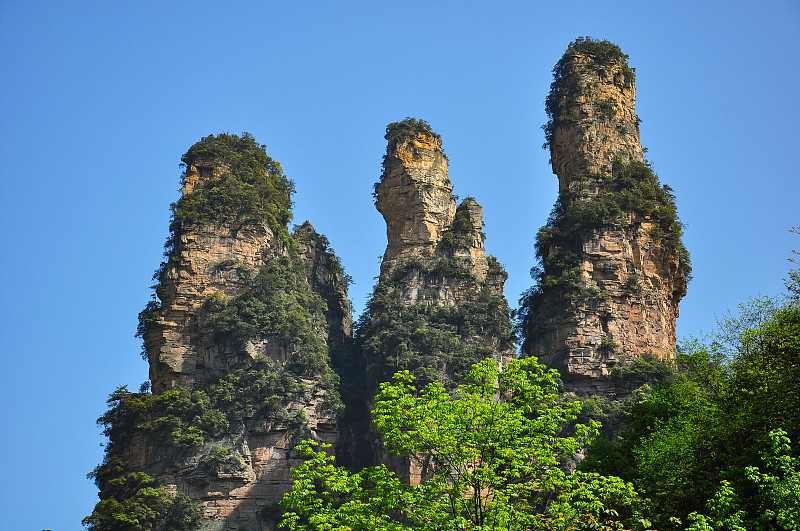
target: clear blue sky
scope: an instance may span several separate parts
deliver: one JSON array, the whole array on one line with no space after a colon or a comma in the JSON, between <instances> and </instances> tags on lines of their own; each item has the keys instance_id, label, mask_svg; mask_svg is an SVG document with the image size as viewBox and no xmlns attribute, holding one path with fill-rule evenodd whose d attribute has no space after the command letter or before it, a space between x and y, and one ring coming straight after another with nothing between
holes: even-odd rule
<instances>
[{"instance_id":1,"label":"clear blue sky","mask_svg":"<svg viewBox=\"0 0 800 531\"><path fill-rule=\"evenodd\" d=\"M508 267L507 293L512 304L530 284L534 237L556 198L557 182L540 147L551 69L573 38L586 34L619 43L637 71L638 113L642 119L642 139L662 181L674 188L694 266L694 279L680 308L679 337L714 328L715 316L753 295L780 293L790 253L800 242L788 229L800 223L798 88L800 82L800 4L797 0L764 2L483 2L55 2L3 0L0 5L0 192L2 224L2 276L0 402L0 496L5 530L77 529L96 501L96 487L84 477L101 459L103 438L95 424L108 394L119 384L136 389L148 376L134 335L138 313L150 296L151 275L159 263L169 221L168 204L178 198L179 156L205 134L251 131L297 184L295 222L308 219L329 238L356 283L350 295L360 312L385 246L385 223L372 205L371 186L379 176L385 124L412 115L426 120L442 135L456 194L475 197L484 207L488 250Z\"/></svg>"}]
</instances>

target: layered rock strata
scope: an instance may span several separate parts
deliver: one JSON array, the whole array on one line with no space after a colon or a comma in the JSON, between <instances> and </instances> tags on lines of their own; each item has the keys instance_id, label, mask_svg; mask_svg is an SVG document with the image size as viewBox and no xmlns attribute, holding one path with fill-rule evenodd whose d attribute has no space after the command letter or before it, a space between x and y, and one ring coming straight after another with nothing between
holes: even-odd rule
<instances>
[{"instance_id":1,"label":"layered rock strata","mask_svg":"<svg viewBox=\"0 0 800 531\"><path fill-rule=\"evenodd\" d=\"M104 421L110 438L106 460L97 473L101 499L111 494L107 486L125 474L144 473L202 506L205 530L274 529L280 511L276 504L291 487L290 468L301 462L292 449L305 437L336 445L341 404L332 356L342 363L352 354L352 323L347 295L347 278L326 240L307 222L288 234L292 186L279 167L250 136L212 135L194 146L182 159L186 166L181 199L174 205L167 259L156 274L156 297L140 315L140 328L150 366L152 393L121 393Z\"/></svg>"},{"instance_id":2,"label":"layered rock strata","mask_svg":"<svg viewBox=\"0 0 800 531\"><path fill-rule=\"evenodd\" d=\"M550 120L545 128L553 170L559 181L559 200L547 225L537 235L537 253L543 264L537 275L538 285L529 292L523 310L525 337L523 351L560 370L566 389L584 395L613 392L609 375L615 365L649 352L663 359L675 356L678 303L685 294L690 265L682 240L671 189L662 185L645 162L639 136L639 121L635 109L635 77L620 49L609 42L580 39L572 43L556 67L547 106Z\"/></svg>"},{"instance_id":3,"label":"layered rock strata","mask_svg":"<svg viewBox=\"0 0 800 531\"><path fill-rule=\"evenodd\" d=\"M374 394L378 383L388 380L397 371L406 369L416 376L419 385L439 380L447 385L462 381L471 365L488 357L496 358L499 363L513 355L513 342L507 302L502 293L507 275L494 257L486 257L481 206L472 198L465 199L457 206L440 137L423 120L407 119L387 126L386 138L388 142L381 179L375 186L376 205L387 224L387 247L383 257L379 280L358 334L367 369L368 398ZM402 477L414 484L425 474L425 466L419 461L390 457L373 430L371 442L376 461L388 463Z\"/></svg>"},{"instance_id":4,"label":"layered rock strata","mask_svg":"<svg viewBox=\"0 0 800 531\"><path fill-rule=\"evenodd\" d=\"M401 122L387 132L388 147L384 160L384 171L379 182L375 186L376 207L383 216L387 227L387 246L382 258L380 280L386 282L401 268L407 268L407 284L404 299L411 304L452 304L474 289L473 283L488 284L495 293L502 295L505 275L496 265L491 274L484 245L483 208L470 196L458 205L448 173L448 160L442 148L442 140L423 121L417 124ZM424 274L426 262L432 264L442 259L451 260L461 269L456 275L443 274L433 277L427 282ZM461 285L470 287L461 290Z\"/></svg>"}]
</instances>

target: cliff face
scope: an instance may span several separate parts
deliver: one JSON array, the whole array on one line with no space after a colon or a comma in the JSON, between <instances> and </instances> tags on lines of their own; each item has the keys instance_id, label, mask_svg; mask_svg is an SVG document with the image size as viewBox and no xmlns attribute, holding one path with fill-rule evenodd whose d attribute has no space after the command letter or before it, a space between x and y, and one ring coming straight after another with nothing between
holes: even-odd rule
<instances>
[{"instance_id":1,"label":"cliff face","mask_svg":"<svg viewBox=\"0 0 800 531\"><path fill-rule=\"evenodd\" d=\"M567 389L584 395L609 392L611 385L607 377L614 365L649 352L663 359L675 356L675 327L679 302L685 294L689 267L688 254L681 242L681 229L670 188L662 185L644 161L635 106L634 75L620 49L611 43L580 39L572 44L556 66L547 106L550 121L545 128L554 172L559 178L559 199L547 225L539 231L536 248L543 265L537 275L538 285L528 293L522 310L525 335L523 353L536 356L544 363L561 371Z\"/></svg>"},{"instance_id":2,"label":"cliff face","mask_svg":"<svg viewBox=\"0 0 800 531\"><path fill-rule=\"evenodd\" d=\"M486 283L501 296L505 279L496 266L490 279L488 262L483 242L483 208L472 198L467 198L456 207L456 199L448 173L448 162L443 150L441 139L423 122L407 121L389 125L387 136L388 143L381 180L375 185L376 207L383 216L387 226L387 247L381 265L381 281L385 282L405 267L409 283L403 297L411 304L452 304L474 288L473 282ZM430 268L444 259L452 262L454 275L445 271L425 281L426 262Z\"/></svg>"},{"instance_id":3,"label":"cliff face","mask_svg":"<svg viewBox=\"0 0 800 531\"><path fill-rule=\"evenodd\" d=\"M181 199L174 205L167 259L157 273L156 297L140 315L140 328L150 365L152 393L118 392L104 421L110 439L106 461L96 471L101 498L120 496L112 485L142 472L201 505L208 530L273 529L278 501L291 485L290 468L300 463L292 450L300 440L309 437L335 445L341 405L333 358L343 364L352 354L352 328L346 276L326 240L307 222L288 234L292 186L279 167L250 136L212 135L194 146L183 158L186 168Z\"/></svg>"},{"instance_id":4,"label":"cliff face","mask_svg":"<svg viewBox=\"0 0 800 531\"><path fill-rule=\"evenodd\" d=\"M568 51L554 69L555 79L546 103L551 120L546 129L550 150L553 173L559 178L559 191L566 191L574 178L590 174L611 173L614 160L645 162L639 134L639 120L635 110L636 89L634 72L628 67L625 57L606 50L577 47Z\"/></svg>"},{"instance_id":5,"label":"cliff face","mask_svg":"<svg viewBox=\"0 0 800 531\"><path fill-rule=\"evenodd\" d=\"M247 353L238 352L229 345L215 341L213 329L210 325L211 313L207 304L209 297L218 294L226 299L235 297L243 292L264 262L263 251L269 247L276 237L265 222L240 223L237 219L199 223L180 223L175 229L169 257L158 274L157 296L160 302L160 313L152 316L144 334L145 349L150 363L150 376L153 392L159 393L179 385L192 385L229 372L233 368L239 366L256 353L252 349ZM200 179L200 172L209 177L222 172L213 159L188 163L182 195L187 198Z\"/></svg>"},{"instance_id":6,"label":"cliff face","mask_svg":"<svg viewBox=\"0 0 800 531\"><path fill-rule=\"evenodd\" d=\"M406 369L414 374L420 386L432 381L460 382L472 364L489 357L502 361L513 355L513 338L507 302L502 293L507 274L492 256L487 258L484 246L482 208L473 198L467 198L457 206L440 137L423 121L408 119L387 126L388 143L381 180L375 186L376 206L387 223L387 247L383 257L380 277L357 334L366 365L368 398L373 396L378 384L389 379L395 372ZM389 456L372 427L370 441L376 461L388 463L399 475L416 484L426 471L418 464Z\"/></svg>"}]
</instances>

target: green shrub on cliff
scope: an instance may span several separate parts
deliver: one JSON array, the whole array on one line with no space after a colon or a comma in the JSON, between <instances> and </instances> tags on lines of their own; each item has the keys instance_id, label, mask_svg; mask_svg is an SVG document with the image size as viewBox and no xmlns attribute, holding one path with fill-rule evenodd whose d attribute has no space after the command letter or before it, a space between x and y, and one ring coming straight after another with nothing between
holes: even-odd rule
<instances>
[{"instance_id":1,"label":"green shrub on cliff","mask_svg":"<svg viewBox=\"0 0 800 531\"><path fill-rule=\"evenodd\" d=\"M172 494L167 486L159 486L151 476L141 472L129 472L121 475L107 482L101 493L101 500L96 506L92 514L83 519L83 524L88 531L194 531L199 528L202 520L202 509L184 494Z\"/></svg>"},{"instance_id":2,"label":"green shrub on cliff","mask_svg":"<svg viewBox=\"0 0 800 531\"><path fill-rule=\"evenodd\" d=\"M286 178L279 163L270 158L266 153L266 146L258 144L250 134L244 133L240 136L223 133L216 136L210 135L193 145L181 159L186 166L206 164L215 169L213 175L202 175L199 183L185 196L172 205L173 217L173 230L185 223L266 222L275 233L284 232L291 219L291 196L295 191L293 182Z\"/></svg>"},{"instance_id":3,"label":"green shrub on cliff","mask_svg":"<svg viewBox=\"0 0 800 531\"><path fill-rule=\"evenodd\" d=\"M422 385L443 379L451 383L462 381L472 365L501 350L508 349L515 343L509 311L504 299L493 291L490 286L477 284L462 262L451 258L430 258L409 261L399 265L390 279L379 282L356 329L358 341L370 368L370 380L376 383L388 380L397 370L409 370ZM463 281L464 298L457 305L409 304L403 295L409 277L426 276L434 283L439 279L459 279ZM497 264L498 274L503 273L502 268Z\"/></svg>"},{"instance_id":4,"label":"green shrub on cliff","mask_svg":"<svg viewBox=\"0 0 800 531\"><path fill-rule=\"evenodd\" d=\"M407 117L399 122L394 122L387 125L384 138L388 141L387 148L387 152L391 152L399 145L406 143L419 134L425 134L431 136L439 141L442 137L432 129L429 123L424 120L418 119L411 117Z\"/></svg>"}]
</instances>

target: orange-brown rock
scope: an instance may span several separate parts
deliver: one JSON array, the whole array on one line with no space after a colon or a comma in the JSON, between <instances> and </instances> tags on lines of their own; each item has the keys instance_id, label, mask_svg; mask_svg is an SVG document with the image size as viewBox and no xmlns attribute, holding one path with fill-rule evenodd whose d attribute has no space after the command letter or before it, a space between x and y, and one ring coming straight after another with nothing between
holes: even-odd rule
<instances>
[{"instance_id":1,"label":"orange-brown rock","mask_svg":"<svg viewBox=\"0 0 800 531\"><path fill-rule=\"evenodd\" d=\"M580 39L571 45L554 70L555 79L547 102L550 121L546 127L553 169L559 180L559 203L537 239L537 251L543 263L538 286L528 296L525 319L526 330L523 351L560 370L567 390L584 395L611 392L610 371L618 363L650 352L663 359L675 357L677 305L686 292L688 256L680 240L680 223L675 216L673 197L645 164L635 109L634 75L620 49L611 43Z\"/></svg>"},{"instance_id":2,"label":"orange-brown rock","mask_svg":"<svg viewBox=\"0 0 800 531\"><path fill-rule=\"evenodd\" d=\"M425 282L425 267L412 268L407 278L409 282L404 295L409 303L451 304L459 299L462 290L473 281L486 282L489 268L483 241L483 209L474 198L468 197L457 206L448 172L448 160L442 148L442 140L426 124L409 132L400 130L408 136L397 140L392 132L386 133L389 143L384 161L384 173L375 187L376 207L383 216L387 226L387 247L381 265L381 279L389 279L399 266L407 265L411 261L423 265L443 258L457 260L474 277L467 282L461 277L441 275L432 282ZM487 279L501 296L505 277L500 281L494 277Z\"/></svg>"},{"instance_id":3,"label":"orange-brown rock","mask_svg":"<svg viewBox=\"0 0 800 531\"><path fill-rule=\"evenodd\" d=\"M644 153L639 136L639 120L635 108L636 89L634 72L627 65L626 56L618 55L612 56L574 48L567 51L556 67L557 80L553 85L547 104L552 126L548 130L552 168L559 180L559 190L565 191L574 177L589 174L610 173L615 160L644 162Z\"/></svg>"},{"instance_id":4,"label":"orange-brown rock","mask_svg":"<svg viewBox=\"0 0 800 531\"><path fill-rule=\"evenodd\" d=\"M290 469L301 462L293 449L304 437L335 445L339 438L339 392L335 375L329 369L335 354L343 364L352 353L352 326L346 276L326 240L307 221L290 235L282 221L288 221L291 185L274 162L247 136L220 135L202 140L187 153L181 200L175 206L167 259L157 273L157 297L142 314L142 331L150 368L152 395L171 405L170 393L178 393L200 410L196 417L182 420L195 431L193 441L175 444L145 421L122 437L112 437L107 455L123 460L127 471L147 473L177 493L184 493L203 507L206 530L275 529L275 520L268 513L291 487ZM260 315L250 315L247 304L226 329L217 321L241 296L249 296L250 305L263 303ZM286 396L268 396L248 406L238 387L248 385L256 391L271 385ZM230 399L219 400L209 386L230 375ZM201 413L209 411L227 427L221 432L203 428ZM297 326L300 320L307 325L305 338L285 337L280 328ZM285 315L272 314L271 302L289 301ZM156 410L167 419L183 415L179 412ZM235 195L260 189L266 190L259 197ZM280 291L271 299L259 294L273 289ZM241 321L248 321L246 341L242 336ZM264 318L278 322L271 328L260 323ZM295 368L296 359L311 359ZM240 204L257 204L244 210ZM267 269L273 277L261 278Z\"/></svg>"},{"instance_id":5,"label":"orange-brown rock","mask_svg":"<svg viewBox=\"0 0 800 531\"><path fill-rule=\"evenodd\" d=\"M388 245L383 257L384 264L390 265L400 260L434 253L444 233L451 226L456 210L456 200L452 193L453 187L448 176L448 161L443 151L441 139L426 131L418 131L410 138L389 146L384 161L384 172L380 182L376 186L376 207L386 220Z\"/></svg>"},{"instance_id":6,"label":"orange-brown rock","mask_svg":"<svg viewBox=\"0 0 800 531\"><path fill-rule=\"evenodd\" d=\"M514 354L508 306L502 291L507 274L492 256L487 258L484 243L482 207L471 197L457 205L441 140L423 120L407 119L387 127L387 150L384 159L384 172L375 188L376 205L387 224L387 247L383 257L378 285L368 306L370 312L359 333L365 360L369 393L365 398L369 404L378 384L389 379L394 372L408 368L422 385L435 378L449 386L464 377L469 366L490 356L501 363ZM423 455L418 460L390 455L372 425L365 443L371 449L373 462L385 463L406 481L417 485L424 477L429 464Z\"/></svg>"}]
</instances>

